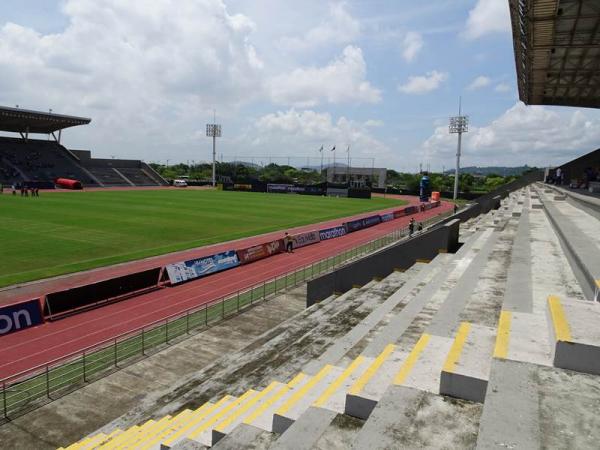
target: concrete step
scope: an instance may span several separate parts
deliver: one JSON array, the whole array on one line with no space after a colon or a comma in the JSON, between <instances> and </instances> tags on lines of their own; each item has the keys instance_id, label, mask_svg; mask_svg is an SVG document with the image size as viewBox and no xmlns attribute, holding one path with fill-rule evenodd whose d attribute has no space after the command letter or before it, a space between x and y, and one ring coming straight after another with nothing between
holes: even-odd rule
<instances>
[{"instance_id":1,"label":"concrete step","mask_svg":"<svg viewBox=\"0 0 600 450\"><path fill-rule=\"evenodd\" d=\"M336 378L343 372L342 368L336 367L331 365L327 365L300 388L290 395L286 400L273 414L273 423L272 428L273 432L281 434L299 418L303 412L307 410L315 400L319 398Z\"/></svg>"},{"instance_id":2,"label":"concrete step","mask_svg":"<svg viewBox=\"0 0 600 450\"><path fill-rule=\"evenodd\" d=\"M341 338L324 353L304 367L303 371L310 374L314 373L325 364L334 364L347 365L350 361L340 361L351 352L355 354L361 352L366 344L365 340L368 336L371 340L375 332L382 326L382 322L388 323L393 310L408 302L407 295L425 280L430 280L433 274L440 270L440 264L452 256L447 254L440 254L430 264L418 263L406 272L402 274L405 281L400 288L391 295ZM354 349L360 344L361 349Z\"/></svg>"},{"instance_id":3,"label":"concrete step","mask_svg":"<svg viewBox=\"0 0 600 450\"><path fill-rule=\"evenodd\" d=\"M285 386L283 383L272 381L266 388L246 402L237 407L219 421L215 423L211 429L212 433L210 446L213 446L229 433L239 424L249 417L263 405L271 399L279 390Z\"/></svg>"},{"instance_id":4,"label":"concrete step","mask_svg":"<svg viewBox=\"0 0 600 450\"><path fill-rule=\"evenodd\" d=\"M548 296L547 312L553 353L553 366L593 374L600 374L600 329L598 325L600 321L600 304L592 302L562 299L556 296Z\"/></svg>"},{"instance_id":5,"label":"concrete step","mask_svg":"<svg viewBox=\"0 0 600 450\"><path fill-rule=\"evenodd\" d=\"M600 393L597 376L516 361L493 359L491 371L477 439L478 449L583 449L597 448L600 437L600 416L597 412L600 404Z\"/></svg>"},{"instance_id":6,"label":"concrete step","mask_svg":"<svg viewBox=\"0 0 600 450\"><path fill-rule=\"evenodd\" d=\"M496 335L496 330L487 327L464 322L460 326L442 369L439 392L440 394L482 403L485 397L490 370Z\"/></svg>"},{"instance_id":7,"label":"concrete step","mask_svg":"<svg viewBox=\"0 0 600 450\"><path fill-rule=\"evenodd\" d=\"M265 450L272 447L276 439L277 435L243 423L235 427L231 432L217 443L212 449L217 450L238 450L242 449Z\"/></svg>"},{"instance_id":8,"label":"concrete step","mask_svg":"<svg viewBox=\"0 0 600 450\"><path fill-rule=\"evenodd\" d=\"M160 449L162 450L171 448L184 438L188 438L190 434L202 426L203 424L212 419L238 400L237 398L229 395L227 395L214 404L204 405L198 409L184 421L179 424L160 444Z\"/></svg>"},{"instance_id":9,"label":"concrete step","mask_svg":"<svg viewBox=\"0 0 600 450\"><path fill-rule=\"evenodd\" d=\"M453 339L446 337L423 334L403 363L393 379L394 385L400 385L434 393L439 394L441 372L453 343Z\"/></svg>"},{"instance_id":10,"label":"concrete step","mask_svg":"<svg viewBox=\"0 0 600 450\"><path fill-rule=\"evenodd\" d=\"M345 402L344 413L348 415L362 419L368 418L374 408L382 397L388 386L391 384L396 373L400 368L408 355L407 352L396 351L396 347L392 344L388 344L381 353L372 361L364 372L348 389Z\"/></svg>"},{"instance_id":11,"label":"concrete step","mask_svg":"<svg viewBox=\"0 0 600 450\"><path fill-rule=\"evenodd\" d=\"M239 398L234 400L217 413L203 421L203 422L193 429L188 431L186 437L191 440L195 441L209 447L213 442L213 428L219 423L225 420L233 413L237 410L244 407L248 403L253 402L256 398L260 396L261 392L251 389L242 394Z\"/></svg>"},{"instance_id":12,"label":"concrete step","mask_svg":"<svg viewBox=\"0 0 600 450\"><path fill-rule=\"evenodd\" d=\"M566 253L569 258L574 271L587 298L592 301L597 295L600 277L600 220L584 211L566 202L555 202L546 196L543 201L546 212L549 219L560 238Z\"/></svg>"},{"instance_id":13,"label":"concrete step","mask_svg":"<svg viewBox=\"0 0 600 450\"><path fill-rule=\"evenodd\" d=\"M263 430L269 432L273 432L273 416L276 411L289 400L292 396L306 385L313 377L307 375L303 373L299 373L288 383L275 391L269 399L262 403L260 407L253 411L254 412L244 419L243 423Z\"/></svg>"},{"instance_id":14,"label":"concrete step","mask_svg":"<svg viewBox=\"0 0 600 450\"><path fill-rule=\"evenodd\" d=\"M337 415L337 413L331 410L312 406L303 413L277 440L270 448L270 450L287 450L291 449L298 450L311 450L329 427Z\"/></svg>"},{"instance_id":15,"label":"concrete step","mask_svg":"<svg viewBox=\"0 0 600 450\"><path fill-rule=\"evenodd\" d=\"M160 443L178 430L188 419L193 413L190 409L185 409L174 417L162 430L153 436L147 438L139 447L141 449L156 449L160 447ZM203 411L214 405L210 402L205 404L198 410Z\"/></svg>"},{"instance_id":16,"label":"concrete step","mask_svg":"<svg viewBox=\"0 0 600 450\"><path fill-rule=\"evenodd\" d=\"M482 405L457 399L449 401L442 396L403 386L392 385L388 388L368 419L360 430L351 447L356 450L421 449L451 449L474 448Z\"/></svg>"}]
</instances>

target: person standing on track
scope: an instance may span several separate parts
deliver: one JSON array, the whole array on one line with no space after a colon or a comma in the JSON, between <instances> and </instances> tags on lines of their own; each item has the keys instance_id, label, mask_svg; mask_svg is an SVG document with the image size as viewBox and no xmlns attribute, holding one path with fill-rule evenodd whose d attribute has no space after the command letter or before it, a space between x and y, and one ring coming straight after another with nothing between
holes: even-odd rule
<instances>
[{"instance_id":1,"label":"person standing on track","mask_svg":"<svg viewBox=\"0 0 600 450\"><path fill-rule=\"evenodd\" d=\"M293 240L291 236L286 232L284 238L284 242L285 248L288 253L293 253Z\"/></svg>"}]
</instances>

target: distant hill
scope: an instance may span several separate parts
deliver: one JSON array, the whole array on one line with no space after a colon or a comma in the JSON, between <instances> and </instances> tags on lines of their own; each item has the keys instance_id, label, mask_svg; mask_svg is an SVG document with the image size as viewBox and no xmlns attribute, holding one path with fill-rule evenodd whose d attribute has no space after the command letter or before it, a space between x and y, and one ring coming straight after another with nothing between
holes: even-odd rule
<instances>
[{"instance_id":1,"label":"distant hill","mask_svg":"<svg viewBox=\"0 0 600 450\"><path fill-rule=\"evenodd\" d=\"M525 166L511 167L496 166L482 167L473 166L460 168L460 173L468 173L474 175L482 175L486 176L491 174L495 174L503 176L518 176L527 171L534 168L526 165ZM454 169L450 170L446 170L445 174L454 174Z\"/></svg>"}]
</instances>

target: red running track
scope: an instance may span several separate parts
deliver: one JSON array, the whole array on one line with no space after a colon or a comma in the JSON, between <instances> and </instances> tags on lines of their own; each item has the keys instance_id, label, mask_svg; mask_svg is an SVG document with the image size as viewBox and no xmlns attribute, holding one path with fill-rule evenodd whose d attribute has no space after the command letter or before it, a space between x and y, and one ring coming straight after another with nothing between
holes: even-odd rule
<instances>
[{"instance_id":1,"label":"red running track","mask_svg":"<svg viewBox=\"0 0 600 450\"><path fill-rule=\"evenodd\" d=\"M55 322L51 322L2 337L0 353L0 379L11 377L64 357L168 317L226 296L237 291L284 274L301 267L357 246L407 225L411 217L404 217L341 237L298 249L292 254L280 254L248 265L242 266L176 287L163 289L66 318ZM442 203L440 207L414 215L417 220L424 220L452 209L452 203ZM251 239L247 242L265 242L265 236ZM212 246L211 253L218 246Z\"/></svg>"}]
</instances>

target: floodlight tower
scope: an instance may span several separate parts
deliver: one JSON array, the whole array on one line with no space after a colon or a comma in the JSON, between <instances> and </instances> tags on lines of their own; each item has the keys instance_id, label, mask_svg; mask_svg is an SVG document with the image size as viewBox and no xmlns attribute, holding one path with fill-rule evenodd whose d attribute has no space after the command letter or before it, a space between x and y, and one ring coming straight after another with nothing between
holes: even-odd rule
<instances>
[{"instance_id":1,"label":"floodlight tower","mask_svg":"<svg viewBox=\"0 0 600 450\"><path fill-rule=\"evenodd\" d=\"M214 112L214 119L212 124L206 124L206 137L212 137L213 143L213 153L212 174L212 186L215 187L216 185L216 138L221 136L221 125L216 123L216 112Z\"/></svg>"},{"instance_id":2,"label":"floodlight tower","mask_svg":"<svg viewBox=\"0 0 600 450\"><path fill-rule=\"evenodd\" d=\"M450 117L449 130L450 134L458 134L458 141L456 157L455 177L454 184L454 188L453 199L456 200L458 195L459 179L460 159L461 153L462 133L468 132L468 124L469 120L468 116L461 115L461 101L459 97L459 112L458 116Z\"/></svg>"}]
</instances>

